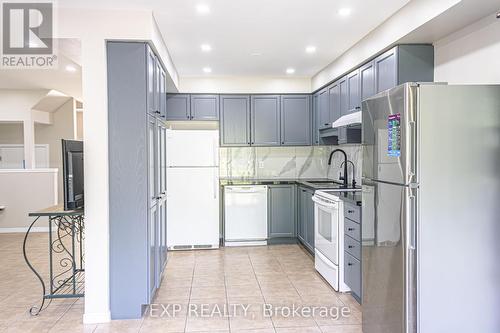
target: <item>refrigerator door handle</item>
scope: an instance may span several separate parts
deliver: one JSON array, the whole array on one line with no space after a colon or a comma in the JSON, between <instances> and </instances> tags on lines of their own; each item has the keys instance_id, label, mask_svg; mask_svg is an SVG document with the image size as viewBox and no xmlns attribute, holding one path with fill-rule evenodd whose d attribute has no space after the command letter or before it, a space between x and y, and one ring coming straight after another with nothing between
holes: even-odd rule
<instances>
[{"instance_id":1,"label":"refrigerator door handle","mask_svg":"<svg viewBox=\"0 0 500 333\"><path fill-rule=\"evenodd\" d=\"M415 121L409 121L410 141L411 142L413 143L410 148L411 149L410 158L410 164L409 177L408 182L410 183L418 181L417 180L413 178L416 176L417 146L417 142L416 123Z\"/></svg>"},{"instance_id":2,"label":"refrigerator door handle","mask_svg":"<svg viewBox=\"0 0 500 333\"><path fill-rule=\"evenodd\" d=\"M213 180L214 178L213 185L213 193L214 199L217 199L217 190L218 180L217 173L218 169L214 168L213 172L214 172Z\"/></svg>"},{"instance_id":3,"label":"refrigerator door handle","mask_svg":"<svg viewBox=\"0 0 500 333\"><path fill-rule=\"evenodd\" d=\"M413 250L415 250L416 246L416 222L417 218L416 207L416 197L413 193L413 189L410 188L409 191L410 193L408 198L409 200L409 219L407 237L407 243L408 249Z\"/></svg>"}]
</instances>

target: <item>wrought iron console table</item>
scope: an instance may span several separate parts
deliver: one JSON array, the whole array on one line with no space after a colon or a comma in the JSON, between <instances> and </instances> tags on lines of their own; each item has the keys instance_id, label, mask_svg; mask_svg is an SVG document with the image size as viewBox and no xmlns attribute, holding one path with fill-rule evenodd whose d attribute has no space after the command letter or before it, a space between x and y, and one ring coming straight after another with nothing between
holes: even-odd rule
<instances>
[{"instance_id":1,"label":"wrought iron console table","mask_svg":"<svg viewBox=\"0 0 500 333\"><path fill-rule=\"evenodd\" d=\"M84 296L84 254L83 250L84 234L84 219L83 210L66 210L60 205L47 208L41 211L29 213L29 217L35 217L35 219L30 225L25 235L23 243L23 252L24 258L28 266L40 281L43 292L41 303L39 306L33 306L30 310L30 315L37 315L46 308L45 304L46 300L62 298L75 298ZM28 237L32 228L41 217L48 217L49 239L49 271L48 290L43 277L34 267L28 258L27 253L27 243Z\"/></svg>"}]
</instances>

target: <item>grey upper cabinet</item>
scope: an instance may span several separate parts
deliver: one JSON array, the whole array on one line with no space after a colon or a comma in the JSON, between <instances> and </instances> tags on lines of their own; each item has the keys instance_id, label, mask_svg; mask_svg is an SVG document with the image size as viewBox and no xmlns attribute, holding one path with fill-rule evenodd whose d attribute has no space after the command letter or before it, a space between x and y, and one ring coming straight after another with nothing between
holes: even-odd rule
<instances>
[{"instance_id":1,"label":"grey upper cabinet","mask_svg":"<svg viewBox=\"0 0 500 333\"><path fill-rule=\"evenodd\" d=\"M338 81L334 83L328 88L329 100L329 106L330 124L332 123L339 118L341 114L340 101L340 97L341 95L339 81Z\"/></svg>"},{"instance_id":2,"label":"grey upper cabinet","mask_svg":"<svg viewBox=\"0 0 500 333\"><path fill-rule=\"evenodd\" d=\"M219 120L219 95L196 95L190 95L190 120Z\"/></svg>"},{"instance_id":3,"label":"grey upper cabinet","mask_svg":"<svg viewBox=\"0 0 500 333\"><path fill-rule=\"evenodd\" d=\"M406 44L397 46L387 51L374 59L375 77L375 87L377 93L394 87L394 86L408 82L432 82L434 79L434 49L432 45L412 44Z\"/></svg>"},{"instance_id":4,"label":"grey upper cabinet","mask_svg":"<svg viewBox=\"0 0 500 333\"><path fill-rule=\"evenodd\" d=\"M331 124L329 104L330 103L329 96L329 92L328 88L325 88L318 93L318 119L319 129L325 128L330 126Z\"/></svg>"},{"instance_id":5,"label":"grey upper cabinet","mask_svg":"<svg viewBox=\"0 0 500 333\"><path fill-rule=\"evenodd\" d=\"M360 100L362 101L367 98L373 96L375 93L375 83L374 62L370 61L359 69L360 91Z\"/></svg>"},{"instance_id":6,"label":"grey upper cabinet","mask_svg":"<svg viewBox=\"0 0 500 333\"><path fill-rule=\"evenodd\" d=\"M310 97L309 95L283 95L281 98L281 145L292 145L296 146L301 145L311 145L311 136L310 132L311 126Z\"/></svg>"},{"instance_id":7,"label":"grey upper cabinet","mask_svg":"<svg viewBox=\"0 0 500 333\"><path fill-rule=\"evenodd\" d=\"M166 101L166 120L190 120L190 96L187 94L167 94Z\"/></svg>"},{"instance_id":8,"label":"grey upper cabinet","mask_svg":"<svg viewBox=\"0 0 500 333\"><path fill-rule=\"evenodd\" d=\"M392 48L379 56L374 60L375 74L375 83L376 93L392 88L396 86L398 81L397 74L397 48Z\"/></svg>"},{"instance_id":9,"label":"grey upper cabinet","mask_svg":"<svg viewBox=\"0 0 500 333\"><path fill-rule=\"evenodd\" d=\"M315 145L319 145L320 141L319 131L320 127L319 110L319 93L317 93L312 96L312 111L313 109L312 116L313 125L312 128L313 128L312 133L312 143Z\"/></svg>"},{"instance_id":10,"label":"grey upper cabinet","mask_svg":"<svg viewBox=\"0 0 500 333\"><path fill-rule=\"evenodd\" d=\"M340 116L343 116L349 113L349 92L348 81L347 77L342 77L338 82L339 89L339 93L340 101L339 99L340 111ZM338 119L338 118L334 120L334 121Z\"/></svg>"},{"instance_id":11,"label":"grey upper cabinet","mask_svg":"<svg viewBox=\"0 0 500 333\"><path fill-rule=\"evenodd\" d=\"M347 76L347 80L348 92L347 91L348 99L348 113L352 113L360 110L361 106L360 83L360 70L356 69Z\"/></svg>"},{"instance_id":12,"label":"grey upper cabinet","mask_svg":"<svg viewBox=\"0 0 500 333\"><path fill-rule=\"evenodd\" d=\"M159 93L158 97L159 105L160 116L162 119L166 119L166 74L162 67L160 67L159 70Z\"/></svg>"},{"instance_id":13,"label":"grey upper cabinet","mask_svg":"<svg viewBox=\"0 0 500 333\"><path fill-rule=\"evenodd\" d=\"M260 146L269 146L280 145L280 95L251 95L251 145Z\"/></svg>"},{"instance_id":14,"label":"grey upper cabinet","mask_svg":"<svg viewBox=\"0 0 500 333\"><path fill-rule=\"evenodd\" d=\"M156 80L157 75L156 58L152 50L147 46L146 64L147 72L146 71L147 81L147 112L152 115L156 115L158 110L157 99L157 78Z\"/></svg>"},{"instance_id":15,"label":"grey upper cabinet","mask_svg":"<svg viewBox=\"0 0 500 333\"><path fill-rule=\"evenodd\" d=\"M220 137L222 146L241 146L250 145L250 97L247 95L220 95Z\"/></svg>"},{"instance_id":16,"label":"grey upper cabinet","mask_svg":"<svg viewBox=\"0 0 500 333\"><path fill-rule=\"evenodd\" d=\"M269 231L268 229L269 238L280 238L284 237L291 238L295 237L295 205L291 204L295 202L295 185L272 185L268 187L269 191L268 196Z\"/></svg>"}]
</instances>

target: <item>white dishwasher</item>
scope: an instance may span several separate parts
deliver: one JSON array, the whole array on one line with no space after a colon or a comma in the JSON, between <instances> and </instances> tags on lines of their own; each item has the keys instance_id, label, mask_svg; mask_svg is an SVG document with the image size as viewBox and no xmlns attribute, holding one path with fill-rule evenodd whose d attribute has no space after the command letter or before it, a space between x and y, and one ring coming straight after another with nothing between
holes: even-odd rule
<instances>
[{"instance_id":1,"label":"white dishwasher","mask_svg":"<svg viewBox=\"0 0 500 333\"><path fill-rule=\"evenodd\" d=\"M268 230L267 221L267 196L268 188L264 185L247 185L243 186L225 186L224 197L224 238L226 246L244 246L267 245Z\"/></svg>"}]
</instances>

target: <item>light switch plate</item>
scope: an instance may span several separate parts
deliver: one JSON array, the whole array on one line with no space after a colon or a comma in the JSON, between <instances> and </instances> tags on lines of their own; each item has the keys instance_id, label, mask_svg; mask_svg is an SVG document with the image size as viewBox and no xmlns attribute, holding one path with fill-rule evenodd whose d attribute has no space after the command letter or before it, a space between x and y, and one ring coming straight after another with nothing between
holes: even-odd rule
<instances>
[{"instance_id":1,"label":"light switch plate","mask_svg":"<svg viewBox=\"0 0 500 333\"><path fill-rule=\"evenodd\" d=\"M258 166L261 170L262 169L264 168L264 161L259 161Z\"/></svg>"}]
</instances>

